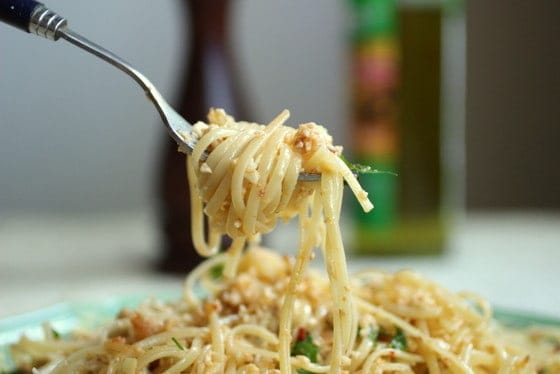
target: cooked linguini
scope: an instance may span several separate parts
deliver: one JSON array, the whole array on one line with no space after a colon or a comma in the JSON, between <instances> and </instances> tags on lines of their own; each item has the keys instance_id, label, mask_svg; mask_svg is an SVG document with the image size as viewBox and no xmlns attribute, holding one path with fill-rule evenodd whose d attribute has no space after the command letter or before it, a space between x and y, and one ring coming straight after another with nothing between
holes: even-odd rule
<instances>
[{"instance_id":1,"label":"cooked linguini","mask_svg":"<svg viewBox=\"0 0 560 374\"><path fill-rule=\"evenodd\" d=\"M366 212L373 208L366 193L340 157L341 149L332 145L332 140L324 128L312 123L300 125L297 129L285 126L289 113L284 111L267 125L235 121L222 110L212 109L207 122L195 124L196 147L186 162L191 196L193 241L197 252L209 258L186 277L183 298L175 302L147 301L134 310L124 309L108 327L96 334L74 334L66 339L58 339L45 327L46 340L38 342L23 338L11 347L13 358L19 368L26 370L46 364L44 372L80 372L135 373L140 372L199 373L535 373L540 370L560 371L560 360L556 345L560 338L558 333L506 331L493 321L491 308L485 300L471 294L451 292L408 270L391 274L375 271L362 271L349 277L339 226L344 180L348 185ZM260 235L272 231L278 219L288 220L295 217L299 220L299 246L295 258L284 257L258 246ZM317 247L322 248L327 277L307 268ZM320 182L297 182L300 172L321 173ZM230 236L233 244L224 252L218 253L222 234ZM208 222L208 239L205 238L205 216Z\"/></svg>"}]
</instances>

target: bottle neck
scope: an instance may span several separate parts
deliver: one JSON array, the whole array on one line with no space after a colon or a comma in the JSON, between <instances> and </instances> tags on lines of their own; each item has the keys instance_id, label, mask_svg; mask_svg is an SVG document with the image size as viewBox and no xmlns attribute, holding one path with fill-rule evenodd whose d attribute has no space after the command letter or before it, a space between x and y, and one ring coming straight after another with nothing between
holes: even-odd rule
<instances>
[{"instance_id":1,"label":"bottle neck","mask_svg":"<svg viewBox=\"0 0 560 374\"><path fill-rule=\"evenodd\" d=\"M193 49L202 49L219 46L223 47L227 46L229 26L229 0L184 0L186 10L189 14L188 18L189 20L188 25L191 35L191 45Z\"/></svg>"},{"instance_id":2,"label":"bottle neck","mask_svg":"<svg viewBox=\"0 0 560 374\"><path fill-rule=\"evenodd\" d=\"M205 120L210 107L222 108L237 118L246 118L245 105L232 52L229 48L229 18L230 0L183 0L184 10L188 13L187 26L191 36L191 45L190 52L186 58L188 69L184 78L183 90L179 107L181 114L192 121Z\"/></svg>"}]
</instances>

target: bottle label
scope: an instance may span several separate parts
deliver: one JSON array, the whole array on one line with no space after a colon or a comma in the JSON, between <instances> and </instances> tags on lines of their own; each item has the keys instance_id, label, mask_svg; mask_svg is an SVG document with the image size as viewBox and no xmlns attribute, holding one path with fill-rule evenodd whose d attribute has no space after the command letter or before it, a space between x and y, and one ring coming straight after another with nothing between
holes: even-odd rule
<instances>
[{"instance_id":1,"label":"bottle label","mask_svg":"<svg viewBox=\"0 0 560 374\"><path fill-rule=\"evenodd\" d=\"M353 4L356 18L354 34L352 95L353 93L353 147L356 157L360 163L373 165L376 169L397 172L399 152L398 109L397 96L400 76L399 67L399 51L396 20L396 5L394 0L354 0ZM360 175L360 182L374 200L375 210L370 214L363 214L356 205L356 222L359 230L380 230L389 229L395 225L398 220L398 177L388 174Z\"/></svg>"},{"instance_id":2,"label":"bottle label","mask_svg":"<svg viewBox=\"0 0 560 374\"><path fill-rule=\"evenodd\" d=\"M357 203L352 207L355 226L355 251L363 253L434 253L442 250L445 237L444 217L441 212L441 187L439 98L440 66L440 11L438 7L426 8L398 8L396 0L352 0L355 19L352 48L352 142L355 160L363 164L372 165L375 169L396 172L398 176L390 174L370 174L360 175L360 183L369 193L375 208L370 214L364 214Z\"/></svg>"}]
</instances>

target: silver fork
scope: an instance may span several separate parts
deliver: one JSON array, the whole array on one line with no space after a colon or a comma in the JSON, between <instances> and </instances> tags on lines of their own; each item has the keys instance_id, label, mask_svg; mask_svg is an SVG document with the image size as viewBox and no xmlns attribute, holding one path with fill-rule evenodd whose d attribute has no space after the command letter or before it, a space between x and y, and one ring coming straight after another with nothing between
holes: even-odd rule
<instances>
[{"instance_id":1,"label":"silver fork","mask_svg":"<svg viewBox=\"0 0 560 374\"><path fill-rule=\"evenodd\" d=\"M177 143L183 151L191 153L196 143L191 136L193 126L172 108L152 83L140 72L125 60L97 44L90 41L67 27L67 20L37 1L31 0L0 0L0 20L12 25L25 31L55 41L61 38L111 64L127 74L141 86L158 111L169 134ZM310 173L301 173L297 179L301 181L316 181L320 179L320 174Z\"/></svg>"}]
</instances>

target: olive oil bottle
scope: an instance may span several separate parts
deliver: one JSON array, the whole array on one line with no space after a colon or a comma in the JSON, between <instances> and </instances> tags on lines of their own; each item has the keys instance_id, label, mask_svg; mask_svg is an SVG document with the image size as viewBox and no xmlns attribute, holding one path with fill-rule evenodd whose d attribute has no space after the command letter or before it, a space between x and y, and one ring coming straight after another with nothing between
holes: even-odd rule
<instances>
[{"instance_id":1,"label":"olive oil bottle","mask_svg":"<svg viewBox=\"0 0 560 374\"><path fill-rule=\"evenodd\" d=\"M352 209L355 227L353 249L360 254L415 254L438 253L444 249L447 233L443 205L442 136L440 114L441 50L441 10L438 6L420 7L404 7L394 0L352 0L354 18L352 34L352 80L351 84L352 102L351 112L352 146L354 161L372 166L377 170L395 172L360 175L360 182L369 193L375 207L369 214L364 214L356 203Z\"/></svg>"}]
</instances>

